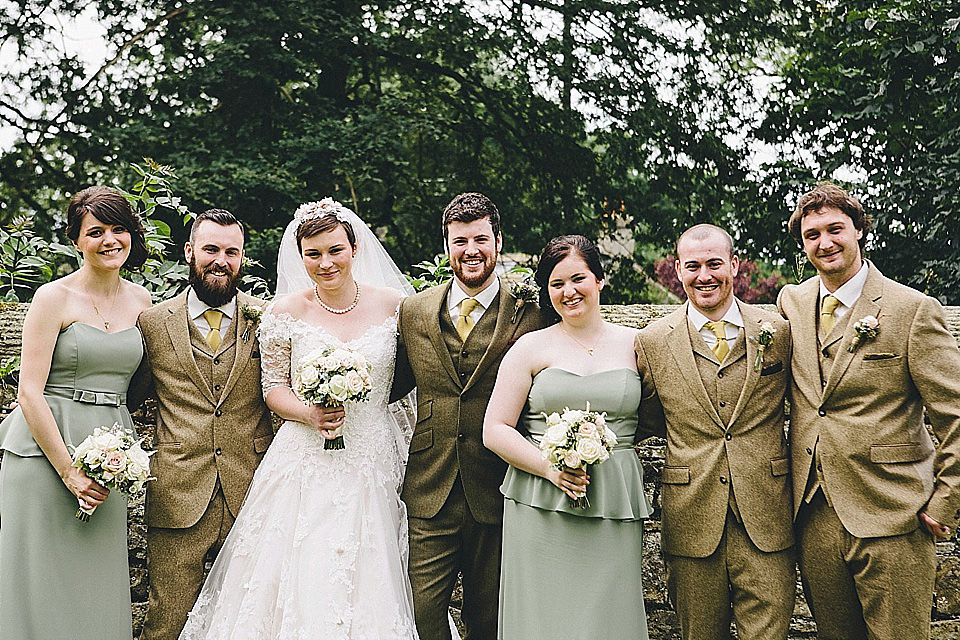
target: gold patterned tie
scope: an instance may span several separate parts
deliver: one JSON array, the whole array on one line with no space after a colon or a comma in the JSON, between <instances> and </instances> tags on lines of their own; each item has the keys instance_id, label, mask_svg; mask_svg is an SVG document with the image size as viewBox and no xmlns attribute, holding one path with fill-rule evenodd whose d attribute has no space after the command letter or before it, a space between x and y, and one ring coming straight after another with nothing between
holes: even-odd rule
<instances>
[{"instance_id":1,"label":"gold patterned tie","mask_svg":"<svg viewBox=\"0 0 960 640\"><path fill-rule=\"evenodd\" d=\"M712 350L715 354L720 362L722 363L725 358L728 354L730 349L726 338L725 321L721 320L706 323L707 328L717 337L717 341Z\"/></svg>"},{"instance_id":2,"label":"gold patterned tie","mask_svg":"<svg viewBox=\"0 0 960 640\"><path fill-rule=\"evenodd\" d=\"M474 321L470 316L471 312L480 304L475 298L466 298L460 303L459 314L456 324L456 329L462 340L465 341L475 325Z\"/></svg>"},{"instance_id":3,"label":"gold patterned tie","mask_svg":"<svg viewBox=\"0 0 960 640\"><path fill-rule=\"evenodd\" d=\"M222 311L214 309L209 309L202 314L210 326L210 330L205 338L210 347L216 352L222 341L220 330L222 319L224 315Z\"/></svg>"},{"instance_id":4,"label":"gold patterned tie","mask_svg":"<svg viewBox=\"0 0 960 640\"><path fill-rule=\"evenodd\" d=\"M821 333L820 337L822 341L829 335L835 324L836 319L834 313L840 303L839 299L831 295L826 295L821 301L820 324Z\"/></svg>"}]
</instances>

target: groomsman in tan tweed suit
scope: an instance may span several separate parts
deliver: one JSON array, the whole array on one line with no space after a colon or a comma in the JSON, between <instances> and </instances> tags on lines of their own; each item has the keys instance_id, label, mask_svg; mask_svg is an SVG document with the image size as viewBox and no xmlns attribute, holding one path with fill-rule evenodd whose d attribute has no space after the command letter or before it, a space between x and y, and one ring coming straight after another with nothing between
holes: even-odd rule
<instances>
[{"instance_id":1,"label":"groomsman in tan tweed suit","mask_svg":"<svg viewBox=\"0 0 960 640\"><path fill-rule=\"evenodd\" d=\"M214 209L196 217L185 251L192 284L185 293L143 312L139 319L146 355L142 387L150 386L158 403L155 453L151 459L151 472L158 479L148 485L146 515L150 584L149 607L141 640L174 640L178 636L202 586L205 562L217 554L240 508L256 467L273 438L270 413L262 399L260 365L255 320L245 317L243 307L261 306L261 302L236 290L243 253L244 232L241 223L229 212Z\"/></svg>"},{"instance_id":2,"label":"groomsman in tan tweed suit","mask_svg":"<svg viewBox=\"0 0 960 640\"><path fill-rule=\"evenodd\" d=\"M876 265L862 258L862 246L871 225L859 202L834 184L822 184L801 198L789 221L790 232L801 244L818 276L782 290L777 304L792 326L791 444L799 562L804 589L821 638L841 640L910 640L928 638L936 565L934 538L949 536L960 516L960 350L946 326L943 309L936 300L884 277ZM923 422L924 409L940 444L935 446Z\"/></svg>"},{"instance_id":3,"label":"groomsman in tan tweed suit","mask_svg":"<svg viewBox=\"0 0 960 640\"><path fill-rule=\"evenodd\" d=\"M417 424L410 445L410 454L401 497L408 507L410 527L410 569L417 628L421 640L449 640L448 607L458 573L462 574L463 593L462 616L468 640L497 640L497 629L503 500L500 490L507 464L482 444L482 422L501 360L510 345L524 333L544 326L536 305L517 306L517 300L493 272L502 243L499 212L491 199L476 192L455 196L443 213L444 240L454 274L453 281L404 299L400 311L399 343L394 397L402 396L417 384Z\"/></svg>"},{"instance_id":4,"label":"groomsman in tan tweed suit","mask_svg":"<svg viewBox=\"0 0 960 640\"><path fill-rule=\"evenodd\" d=\"M731 617L735 620L739 639L786 639L794 606L796 581L787 444L784 433L784 403L790 364L790 330L783 318L735 299L732 285L739 265L729 233L712 225L697 225L685 231L677 242L676 270L689 301L674 313L642 329L635 342L643 392L640 414L642 428L667 439L666 463L662 473L662 548L666 564L668 593L679 617L682 637L688 640L729 640Z\"/></svg>"}]
</instances>

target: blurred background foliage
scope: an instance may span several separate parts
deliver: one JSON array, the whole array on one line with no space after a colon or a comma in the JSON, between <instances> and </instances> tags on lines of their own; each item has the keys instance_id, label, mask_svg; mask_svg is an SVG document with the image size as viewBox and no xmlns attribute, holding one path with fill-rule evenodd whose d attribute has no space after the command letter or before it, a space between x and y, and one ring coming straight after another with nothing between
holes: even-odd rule
<instances>
[{"instance_id":1,"label":"blurred background foliage","mask_svg":"<svg viewBox=\"0 0 960 640\"><path fill-rule=\"evenodd\" d=\"M10 135L0 150L0 221L4 226L0 294L29 296L30 284L69 268L69 247L41 262L30 259L33 243L61 238L65 205L72 192L91 184L135 185L144 180L144 156L156 160L150 172L162 180L177 178L151 194L157 241L169 249L142 275L159 299L170 292L161 283L182 283L183 271L174 264L185 236L186 213L226 207L250 224L248 272L270 283L280 233L299 203L331 195L357 211L377 232L401 267L431 260L443 250L439 220L444 205L457 193L473 189L488 194L502 210L505 248L517 263L529 263L550 236L580 232L599 240L608 261L607 303L674 301L675 281L658 270L679 232L695 222L713 222L731 230L751 270L744 278L761 301L792 275L798 249L784 225L796 198L819 179L836 179L859 195L877 222L868 250L884 272L954 304L960 303L960 237L956 213L960 199L960 39L957 1L684 0L668 3L639 0L440 0L364 2L353 0L196 1L128 0L0 0L0 57L8 63L0 80L0 127ZM81 15L105 29L106 61L94 65L63 45L65 24ZM7 254L13 237L25 246Z\"/></svg>"}]
</instances>

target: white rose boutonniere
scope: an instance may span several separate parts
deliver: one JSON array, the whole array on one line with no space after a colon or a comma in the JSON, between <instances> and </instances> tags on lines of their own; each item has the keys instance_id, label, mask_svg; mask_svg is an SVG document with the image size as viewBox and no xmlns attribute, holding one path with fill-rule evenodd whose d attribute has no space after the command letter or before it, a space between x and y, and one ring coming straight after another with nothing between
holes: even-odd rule
<instances>
[{"instance_id":1,"label":"white rose boutonniere","mask_svg":"<svg viewBox=\"0 0 960 640\"><path fill-rule=\"evenodd\" d=\"M774 336L777 330L771 322L765 322L761 324L757 337L752 339L757 343L758 347L757 355L754 364L754 370L759 373L762 369L765 348L771 344Z\"/></svg>"},{"instance_id":2,"label":"white rose boutonniere","mask_svg":"<svg viewBox=\"0 0 960 640\"><path fill-rule=\"evenodd\" d=\"M519 312L527 302L537 306L539 298L539 288L534 281L532 270L524 268L518 268L513 270L525 274L521 280L511 283L510 288L510 292L516 299L511 321L512 324L517 322Z\"/></svg>"},{"instance_id":3,"label":"white rose boutonniere","mask_svg":"<svg viewBox=\"0 0 960 640\"><path fill-rule=\"evenodd\" d=\"M260 307L252 305L243 305L241 308L241 316L247 321L242 334L241 338L245 343L249 339L252 326L256 324L261 318L264 310Z\"/></svg>"},{"instance_id":4,"label":"white rose boutonniere","mask_svg":"<svg viewBox=\"0 0 960 640\"><path fill-rule=\"evenodd\" d=\"M879 334L879 320L875 317L870 315L862 318L854 324L854 329L856 334L847 350L851 353L855 352L860 345L865 340L872 340Z\"/></svg>"}]
</instances>

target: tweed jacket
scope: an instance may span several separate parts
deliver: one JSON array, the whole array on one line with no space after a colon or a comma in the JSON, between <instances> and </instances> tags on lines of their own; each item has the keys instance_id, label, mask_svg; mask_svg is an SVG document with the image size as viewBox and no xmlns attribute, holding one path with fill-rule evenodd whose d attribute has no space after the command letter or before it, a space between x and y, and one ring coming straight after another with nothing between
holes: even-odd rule
<instances>
[{"instance_id":1,"label":"tweed jacket","mask_svg":"<svg viewBox=\"0 0 960 640\"><path fill-rule=\"evenodd\" d=\"M408 390L415 382L417 389L417 423L410 445L409 458L401 496L411 517L430 518L439 513L459 473L468 505L476 521L486 524L496 524L502 521L503 499L499 489L506 471L506 463L482 444L482 425L486 409L503 355L522 334L542 327L541 313L535 305L525 304L513 315L517 301L505 283L501 282L498 313L492 338L473 371L459 373L442 334L440 314L447 314L446 302L451 283L421 292L403 300L399 315L399 338L395 389Z\"/></svg>"},{"instance_id":2,"label":"tweed jacket","mask_svg":"<svg viewBox=\"0 0 960 640\"><path fill-rule=\"evenodd\" d=\"M699 373L697 358L706 358L715 364L717 358L689 324L686 305L639 331L635 344L643 394L640 407L641 431L656 433L667 439L666 460L662 475L662 547L666 553L690 557L708 557L716 549L723 534L731 489L746 531L756 546L764 552L781 551L793 544L788 452L784 430L784 402L789 374L791 341L789 326L782 318L753 306L739 302L745 328L724 362L716 365L719 378L745 358L746 375L736 403L726 422L720 416ZM770 322L776 328L770 345L765 348L760 371L754 370L758 349L756 338L763 322Z\"/></svg>"},{"instance_id":3,"label":"tweed jacket","mask_svg":"<svg viewBox=\"0 0 960 640\"><path fill-rule=\"evenodd\" d=\"M823 481L834 508L845 529L857 537L880 537L908 533L918 527L917 513L923 511L942 524L955 529L960 512L960 351L946 324L944 311L937 301L887 278L871 263L863 291L844 324L837 323L821 347L826 355L823 381L819 376L817 328L819 277L783 288L778 299L779 310L790 321L794 343L791 392L791 437L795 510L798 508L808 482L814 450L819 450ZM865 339L854 349L855 323L867 315L879 319L879 332L874 339ZM940 444L936 448L924 424L924 408Z\"/></svg>"},{"instance_id":4,"label":"tweed jacket","mask_svg":"<svg viewBox=\"0 0 960 640\"><path fill-rule=\"evenodd\" d=\"M238 513L256 468L273 437L271 415L262 398L260 356L254 325L240 312L244 305L262 306L263 302L238 292L236 314L221 351L235 339L235 360L218 398L195 361L189 330L190 326L185 293L142 312L138 322L144 341L146 368L158 404L155 452L151 458L151 473L158 479L148 484L146 518L149 527L186 528L196 523L205 511L219 482L230 511L234 516ZM251 331L244 340L242 336L249 323Z\"/></svg>"}]
</instances>

